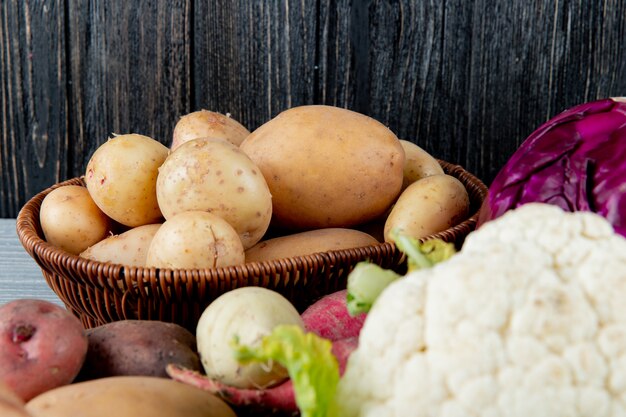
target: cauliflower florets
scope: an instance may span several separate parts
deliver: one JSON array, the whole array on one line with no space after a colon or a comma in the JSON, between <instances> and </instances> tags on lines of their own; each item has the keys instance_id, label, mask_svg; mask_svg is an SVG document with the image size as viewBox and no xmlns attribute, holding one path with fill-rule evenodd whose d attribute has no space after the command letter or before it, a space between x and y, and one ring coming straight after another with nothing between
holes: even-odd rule
<instances>
[{"instance_id":1,"label":"cauliflower florets","mask_svg":"<svg viewBox=\"0 0 626 417\"><path fill-rule=\"evenodd\" d=\"M552 205L528 204L486 224L469 235L461 251L451 259L432 268L412 273L388 287L374 305L361 332L359 347L352 355L338 389L340 416L388 416L495 417L626 416L626 240L615 233L605 218L589 213L566 213Z\"/></svg>"}]
</instances>

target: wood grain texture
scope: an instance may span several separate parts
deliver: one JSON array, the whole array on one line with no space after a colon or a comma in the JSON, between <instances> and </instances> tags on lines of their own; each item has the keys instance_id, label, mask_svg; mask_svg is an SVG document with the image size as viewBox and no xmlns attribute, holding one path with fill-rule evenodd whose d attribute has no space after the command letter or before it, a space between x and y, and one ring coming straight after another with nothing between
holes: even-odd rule
<instances>
[{"instance_id":1,"label":"wood grain texture","mask_svg":"<svg viewBox=\"0 0 626 417\"><path fill-rule=\"evenodd\" d=\"M31 194L59 180L81 174L91 153L113 133L140 132L168 144L174 124L180 115L201 108L228 113L252 130L286 108L304 104L326 104L349 108L369 115L388 125L399 136L416 142L438 157L461 165L488 183L521 142L544 121L572 105L604 97L626 95L626 49L622 46L626 33L626 2L619 0L509 0L444 0L248 0L116 2L89 0L31 0L27 2L8 0L1 3L0 44L2 115L0 217L13 217Z\"/></svg>"},{"instance_id":2,"label":"wood grain texture","mask_svg":"<svg viewBox=\"0 0 626 417\"><path fill-rule=\"evenodd\" d=\"M224 113L229 113L249 129L254 129L281 111L293 106L313 103L315 99L315 90L318 30L317 25L317 2L302 0L252 1L228 1L196 2L194 17L194 59L195 109L203 108Z\"/></svg>"},{"instance_id":3,"label":"wood grain texture","mask_svg":"<svg viewBox=\"0 0 626 417\"><path fill-rule=\"evenodd\" d=\"M67 173L67 156L68 152L66 87L64 2L60 0L42 1L7 1L2 2L0 29L0 63L2 70L0 77L1 132L0 143L0 217L13 217L25 200L38 191L43 184L56 182Z\"/></svg>"},{"instance_id":4,"label":"wood grain texture","mask_svg":"<svg viewBox=\"0 0 626 417\"><path fill-rule=\"evenodd\" d=\"M147 2L104 2L96 0L70 0L68 17L70 30L68 54L71 82L69 87L73 165L73 174L81 175L91 155L96 148L114 134L137 133L149 136L169 146L174 125L180 115L189 112L191 94L190 73L191 69L190 58L190 15L191 5L190 0Z\"/></svg>"}]
</instances>

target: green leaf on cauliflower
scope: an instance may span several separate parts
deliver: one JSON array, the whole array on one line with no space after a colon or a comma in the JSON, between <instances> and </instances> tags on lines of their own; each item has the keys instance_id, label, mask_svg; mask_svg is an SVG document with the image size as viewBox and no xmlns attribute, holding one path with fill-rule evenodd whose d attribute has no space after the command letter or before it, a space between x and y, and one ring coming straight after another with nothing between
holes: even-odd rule
<instances>
[{"instance_id":1,"label":"green leaf on cauliflower","mask_svg":"<svg viewBox=\"0 0 626 417\"><path fill-rule=\"evenodd\" d=\"M369 312L375 301L387 286L403 276L390 270L384 269L377 265L367 262L359 262L348 276L347 285L347 309L352 316ZM454 245L439 239L433 239L423 242L408 236L401 234L395 229L392 233L397 248L407 256L407 262L408 272L431 267L437 263L442 262L453 256L456 252Z\"/></svg>"}]
</instances>

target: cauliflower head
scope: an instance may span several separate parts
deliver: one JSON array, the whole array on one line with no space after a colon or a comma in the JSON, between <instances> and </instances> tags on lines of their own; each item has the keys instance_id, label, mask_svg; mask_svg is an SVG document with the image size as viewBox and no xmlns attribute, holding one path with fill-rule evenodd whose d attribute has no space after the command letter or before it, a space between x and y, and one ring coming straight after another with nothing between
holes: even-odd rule
<instances>
[{"instance_id":1,"label":"cauliflower head","mask_svg":"<svg viewBox=\"0 0 626 417\"><path fill-rule=\"evenodd\" d=\"M351 356L336 394L341 416L378 417L390 416L493 417L626 416L626 239L614 233L606 219L591 213L567 213L552 205L532 203L511 211L469 235L461 251L449 260L431 268L412 273L388 287L374 305L361 332L358 349Z\"/></svg>"}]
</instances>

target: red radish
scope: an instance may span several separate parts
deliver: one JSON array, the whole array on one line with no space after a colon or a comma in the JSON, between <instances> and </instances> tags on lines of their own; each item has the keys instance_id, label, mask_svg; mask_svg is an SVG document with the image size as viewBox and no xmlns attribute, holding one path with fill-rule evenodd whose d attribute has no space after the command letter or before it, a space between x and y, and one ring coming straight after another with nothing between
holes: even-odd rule
<instances>
[{"instance_id":1,"label":"red radish","mask_svg":"<svg viewBox=\"0 0 626 417\"><path fill-rule=\"evenodd\" d=\"M298 411L295 399L292 382L288 380L279 385L264 389L252 389L238 388L224 384L214 379L209 378L195 371L173 364L169 364L166 369L167 374L174 380L191 385L217 395L236 406L243 406L260 405L277 410L293 412ZM352 337L333 342L332 351L339 364L340 375L344 372L349 356L356 348L358 344L358 338Z\"/></svg>"},{"instance_id":2,"label":"red radish","mask_svg":"<svg viewBox=\"0 0 626 417\"><path fill-rule=\"evenodd\" d=\"M349 313L346 306L346 302L347 290L342 290L325 296L307 308L301 315L306 330L314 333L329 340L334 341L352 337L358 337L366 317L365 313L359 314L353 317Z\"/></svg>"}]
</instances>

